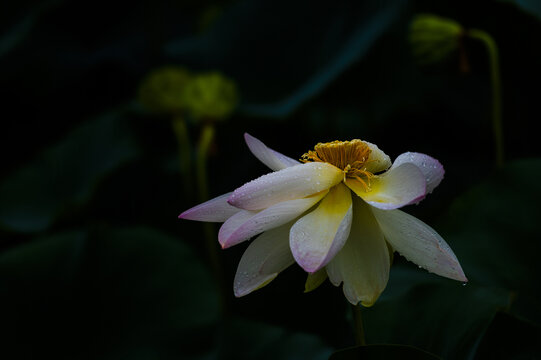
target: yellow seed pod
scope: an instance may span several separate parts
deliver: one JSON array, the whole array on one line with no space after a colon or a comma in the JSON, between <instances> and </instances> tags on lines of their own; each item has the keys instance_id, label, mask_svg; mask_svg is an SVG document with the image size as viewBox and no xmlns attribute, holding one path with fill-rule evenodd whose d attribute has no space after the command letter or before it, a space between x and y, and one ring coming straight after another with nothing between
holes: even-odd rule
<instances>
[{"instance_id":1,"label":"yellow seed pod","mask_svg":"<svg viewBox=\"0 0 541 360\"><path fill-rule=\"evenodd\" d=\"M138 96L139 101L145 106L151 110L162 113L178 113L185 108L184 98L183 94L186 86L189 82L191 77L190 73L184 68L175 66L167 66L161 68L155 69L146 76L140 85Z\"/></svg>"},{"instance_id":2,"label":"yellow seed pod","mask_svg":"<svg viewBox=\"0 0 541 360\"><path fill-rule=\"evenodd\" d=\"M232 80L217 72L212 72L208 73L204 73L194 76L187 85L184 92L184 102L194 120L204 119L221 120L225 119L231 114L238 104L238 93L236 85Z\"/></svg>"},{"instance_id":3,"label":"yellow seed pod","mask_svg":"<svg viewBox=\"0 0 541 360\"><path fill-rule=\"evenodd\" d=\"M426 64L435 63L441 61L447 57L458 48L461 36L464 32L463 27L454 20L437 16L432 14L419 14L413 20L410 26L409 38L413 55L418 62L422 64Z\"/></svg>"}]
</instances>

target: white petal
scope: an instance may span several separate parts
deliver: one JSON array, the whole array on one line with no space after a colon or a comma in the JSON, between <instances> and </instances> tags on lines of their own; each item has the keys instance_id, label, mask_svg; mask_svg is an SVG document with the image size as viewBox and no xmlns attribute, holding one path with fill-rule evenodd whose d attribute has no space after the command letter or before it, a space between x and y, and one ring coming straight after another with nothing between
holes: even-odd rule
<instances>
[{"instance_id":1,"label":"white petal","mask_svg":"<svg viewBox=\"0 0 541 360\"><path fill-rule=\"evenodd\" d=\"M230 205L227 201L230 196L233 193L231 192L205 202L185 211L179 215L179 218L193 220L211 222L223 222L241 210Z\"/></svg>"},{"instance_id":2,"label":"white petal","mask_svg":"<svg viewBox=\"0 0 541 360\"><path fill-rule=\"evenodd\" d=\"M292 166L300 164L300 162L284 155L269 148L262 142L256 138L252 136L245 132L244 136L246 142L253 155L257 158L264 164L274 171L276 171Z\"/></svg>"},{"instance_id":3,"label":"white petal","mask_svg":"<svg viewBox=\"0 0 541 360\"><path fill-rule=\"evenodd\" d=\"M377 145L370 143L366 141L362 141L368 145L371 150L371 152L367 162L365 165L367 170L372 173L377 173L388 169L391 165L391 161L389 156L385 154L382 150L379 149Z\"/></svg>"},{"instance_id":4,"label":"white petal","mask_svg":"<svg viewBox=\"0 0 541 360\"><path fill-rule=\"evenodd\" d=\"M293 255L298 264L306 271L312 273L326 265L343 246L349 234L351 224L352 212L351 194L348 188L341 183L331 189L326 197L325 196L316 209L304 216L295 223L291 229L290 236L290 244Z\"/></svg>"},{"instance_id":5,"label":"white petal","mask_svg":"<svg viewBox=\"0 0 541 360\"><path fill-rule=\"evenodd\" d=\"M302 164L286 168L279 171L264 175L250 182L235 190L228 200L231 205L248 210L260 210L283 201L298 199L326 190L342 181L343 179L343 172L335 166L325 163L317 163Z\"/></svg>"},{"instance_id":6,"label":"white petal","mask_svg":"<svg viewBox=\"0 0 541 360\"><path fill-rule=\"evenodd\" d=\"M427 155L420 153L411 152L407 152L398 156L393 163L392 168L397 167L404 163L411 163L417 166L421 171L425 177L427 186L427 193L431 193L434 189L434 188L438 186L442 180L445 172L443 167L439 161Z\"/></svg>"},{"instance_id":7,"label":"white petal","mask_svg":"<svg viewBox=\"0 0 541 360\"><path fill-rule=\"evenodd\" d=\"M289 230L292 224L289 223L285 225L263 233L252 242L247 249L240 260L234 282L234 293L236 297L240 297L264 286L274 279L280 272L295 262L289 247Z\"/></svg>"},{"instance_id":8,"label":"white petal","mask_svg":"<svg viewBox=\"0 0 541 360\"><path fill-rule=\"evenodd\" d=\"M424 176L417 166L407 163L391 169L380 176L372 178L370 182L371 191L366 191L359 180L347 178L346 185L352 189L355 193L372 206L385 210L395 209L423 199L426 194L426 181Z\"/></svg>"},{"instance_id":9,"label":"white petal","mask_svg":"<svg viewBox=\"0 0 541 360\"><path fill-rule=\"evenodd\" d=\"M388 248L378 224L368 205L358 198L353 200L353 220L350 235L346 243L342 249L326 267L330 281L337 286L343 282L343 291L349 302L355 305L360 301L365 306L373 305L386 286L389 277L390 259Z\"/></svg>"},{"instance_id":10,"label":"white petal","mask_svg":"<svg viewBox=\"0 0 541 360\"><path fill-rule=\"evenodd\" d=\"M238 212L223 223L219 230L218 237L219 242L224 249L235 244L227 244L226 241L238 228L248 221L255 215L259 212L256 211L241 210Z\"/></svg>"},{"instance_id":11,"label":"white petal","mask_svg":"<svg viewBox=\"0 0 541 360\"><path fill-rule=\"evenodd\" d=\"M237 218L232 217L233 221L229 224L229 219L223 226L219 234L219 241L223 248L227 248L246 240L260 233L282 225L296 218L309 209L324 197L328 191L326 190L309 197L281 202L261 211L257 212L241 210L250 217L246 218L242 216L244 222L238 221L241 217Z\"/></svg>"},{"instance_id":12,"label":"white petal","mask_svg":"<svg viewBox=\"0 0 541 360\"><path fill-rule=\"evenodd\" d=\"M418 219L410 215L399 210L384 211L377 209L371 208L384 234L386 239L392 246L397 251L406 258L429 271L442 276L461 281L467 281L462 269L455 255L449 246L437 232L429 226Z\"/></svg>"}]
</instances>

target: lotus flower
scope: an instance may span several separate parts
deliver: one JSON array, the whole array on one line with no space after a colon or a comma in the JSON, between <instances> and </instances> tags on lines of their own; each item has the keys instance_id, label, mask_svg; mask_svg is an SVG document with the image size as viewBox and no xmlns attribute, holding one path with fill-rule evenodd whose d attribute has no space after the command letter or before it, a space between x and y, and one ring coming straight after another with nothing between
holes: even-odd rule
<instances>
[{"instance_id":1,"label":"lotus flower","mask_svg":"<svg viewBox=\"0 0 541 360\"><path fill-rule=\"evenodd\" d=\"M442 165L436 160L424 154L408 152L397 157L392 165L389 157L375 145L362 140L338 141L317 144L314 149L303 155L300 162L271 149L254 137L245 133L245 140L252 153L273 171L241 186L231 193L225 194L183 212L179 217L184 219L213 222L224 222L219 231L218 240L224 249L257 236L250 244L240 260L234 283L234 292L237 297L243 296L269 283L283 270L296 262L308 273L307 288L315 287L328 277L335 286L343 285L343 292L350 303L370 306L375 302L388 283L392 251L397 251L409 260L433 273L463 282L467 280L456 257L448 245L436 231L416 218L399 210L403 206L419 202L441 182L444 172Z\"/></svg>"}]
</instances>

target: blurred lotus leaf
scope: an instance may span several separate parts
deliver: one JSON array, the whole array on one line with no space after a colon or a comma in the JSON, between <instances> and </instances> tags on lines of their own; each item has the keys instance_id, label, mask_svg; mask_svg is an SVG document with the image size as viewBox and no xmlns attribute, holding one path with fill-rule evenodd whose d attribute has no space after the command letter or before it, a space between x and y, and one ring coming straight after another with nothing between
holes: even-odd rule
<instances>
[{"instance_id":1,"label":"blurred lotus leaf","mask_svg":"<svg viewBox=\"0 0 541 360\"><path fill-rule=\"evenodd\" d=\"M149 227L105 228L76 231L69 231L37 238L33 241L0 254L0 292L2 300L1 315L6 327L0 334L3 339L1 357L8 359L32 359L38 353L40 358L53 357L59 359L77 358L96 359L185 359L188 354L209 350L203 344L210 344L209 336L220 316L218 295L209 270L189 245L168 234ZM84 354L92 345L92 356ZM55 339L64 339L60 345Z\"/></svg>"},{"instance_id":2,"label":"blurred lotus leaf","mask_svg":"<svg viewBox=\"0 0 541 360\"><path fill-rule=\"evenodd\" d=\"M376 345L372 345L358 346L337 351L328 360L345 360L368 359L366 360L375 359L405 359L428 360L437 360L442 358L411 346L388 344L378 344Z\"/></svg>"},{"instance_id":3,"label":"blurred lotus leaf","mask_svg":"<svg viewBox=\"0 0 541 360\"><path fill-rule=\"evenodd\" d=\"M190 73L185 68L174 66L168 66L156 69L149 73L140 85L138 97L141 103L151 110L161 113L176 113L185 109L185 103L183 100L183 93L191 77Z\"/></svg>"},{"instance_id":4,"label":"blurred lotus leaf","mask_svg":"<svg viewBox=\"0 0 541 360\"><path fill-rule=\"evenodd\" d=\"M511 292L504 289L476 284L471 281L465 286L453 283L445 279L437 278L432 274L426 273L420 275L418 270L404 264L393 266L388 287L390 292L380 299L378 305L363 312L363 319L366 329L370 329L366 334L368 344L390 343L395 344L407 344L429 352L446 359L472 359L481 338L497 312L509 308L512 300Z\"/></svg>"},{"instance_id":5,"label":"blurred lotus leaf","mask_svg":"<svg viewBox=\"0 0 541 360\"><path fill-rule=\"evenodd\" d=\"M537 17L539 19L541 19L541 3L537 0L499 0L502 2L512 3L523 11Z\"/></svg>"},{"instance_id":6,"label":"blurred lotus leaf","mask_svg":"<svg viewBox=\"0 0 541 360\"><path fill-rule=\"evenodd\" d=\"M166 56L174 61L202 69L219 69L233 77L243 96L239 110L247 114L268 117L283 117L289 114L312 97L322 92L325 87L366 54L379 37L397 20L408 2L403 0L394 0L383 2L374 0L355 2L341 0L335 3L307 1L261 0L257 1L238 1L224 11L222 16L206 31L195 36L179 38L168 43L165 48Z\"/></svg>"},{"instance_id":7,"label":"blurred lotus leaf","mask_svg":"<svg viewBox=\"0 0 541 360\"><path fill-rule=\"evenodd\" d=\"M224 332L225 336L225 340L221 349L221 355L216 358L223 359L249 360L253 359L266 360L323 360L328 359L332 352L332 348L329 346L317 336L309 333L295 331L277 326L257 321L248 320L241 317L235 317L227 324Z\"/></svg>"},{"instance_id":8,"label":"blurred lotus leaf","mask_svg":"<svg viewBox=\"0 0 541 360\"><path fill-rule=\"evenodd\" d=\"M37 3L20 19L6 31L5 29L1 32L0 39L0 57L8 54L20 44L24 42L34 29L40 19L41 18L61 3L61 0L50 0L48 1L44 1Z\"/></svg>"},{"instance_id":9,"label":"blurred lotus leaf","mask_svg":"<svg viewBox=\"0 0 541 360\"><path fill-rule=\"evenodd\" d=\"M193 77L191 81L187 84L184 92L183 103L185 104L193 118L197 120L204 119L222 120L228 117L236 107L238 103L238 94L236 84L232 80L217 72L201 73Z\"/></svg>"},{"instance_id":10,"label":"blurred lotus leaf","mask_svg":"<svg viewBox=\"0 0 541 360\"><path fill-rule=\"evenodd\" d=\"M416 60L421 64L429 64L438 62L443 60L458 48L460 37L464 30L460 24L451 19L441 17L431 14L419 14L413 20L411 24L409 38L412 48L412 52Z\"/></svg>"},{"instance_id":11,"label":"blurred lotus leaf","mask_svg":"<svg viewBox=\"0 0 541 360\"><path fill-rule=\"evenodd\" d=\"M122 165L134 160L139 154L134 132L127 119L129 112L128 106L119 108L82 124L57 143L49 148L44 149L32 162L22 166L7 177L0 184L0 228L10 231L28 233L46 230L59 218L74 216L78 210L90 201L98 183Z\"/></svg>"}]
</instances>

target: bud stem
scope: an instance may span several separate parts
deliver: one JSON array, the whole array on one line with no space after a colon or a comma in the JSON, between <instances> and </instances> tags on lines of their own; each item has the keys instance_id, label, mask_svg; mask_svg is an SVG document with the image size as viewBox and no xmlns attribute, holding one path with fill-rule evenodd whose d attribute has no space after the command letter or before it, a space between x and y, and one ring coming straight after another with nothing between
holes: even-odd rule
<instances>
[{"instance_id":1,"label":"bud stem","mask_svg":"<svg viewBox=\"0 0 541 360\"><path fill-rule=\"evenodd\" d=\"M208 201L209 196L207 166L207 160L209 155L209 151L214 141L215 127L210 123L204 125L202 129L197 148L196 173L200 202ZM225 282L222 273L222 268L218 251L218 245L217 238L214 227L214 224L205 222L203 225L205 238L205 244L214 275L218 284L221 297L221 301L222 313L226 314L227 306L227 292Z\"/></svg>"},{"instance_id":2,"label":"bud stem","mask_svg":"<svg viewBox=\"0 0 541 360\"><path fill-rule=\"evenodd\" d=\"M500 168L503 166L504 158L503 133L502 118L502 112L501 85L498 49L495 41L487 32L477 29L470 29L468 32L469 37L483 42L487 49L490 63L490 73L492 85L492 119L493 133L495 145L496 157L496 166Z\"/></svg>"},{"instance_id":3,"label":"bud stem","mask_svg":"<svg viewBox=\"0 0 541 360\"><path fill-rule=\"evenodd\" d=\"M207 168L207 160L209 151L214 139L215 130L212 124L207 124L202 127L201 133L198 144L197 152L196 173L198 183L199 191L199 195L200 201L204 201L208 200L209 193L208 189Z\"/></svg>"},{"instance_id":4,"label":"bud stem","mask_svg":"<svg viewBox=\"0 0 541 360\"><path fill-rule=\"evenodd\" d=\"M191 146L186 122L181 115L175 115L171 121L173 130L177 140L179 157L180 170L183 182L184 190L184 195L188 198L192 195L192 182L190 174L191 174Z\"/></svg>"}]
</instances>

